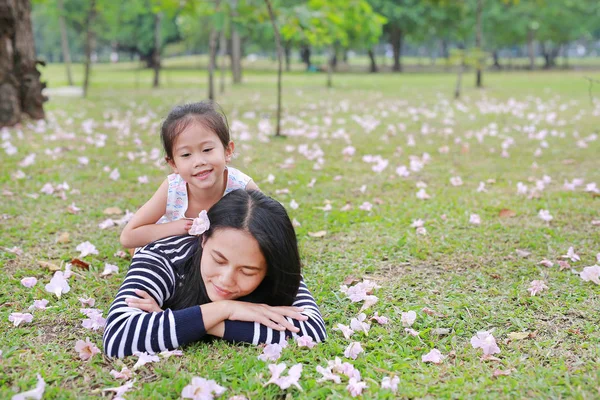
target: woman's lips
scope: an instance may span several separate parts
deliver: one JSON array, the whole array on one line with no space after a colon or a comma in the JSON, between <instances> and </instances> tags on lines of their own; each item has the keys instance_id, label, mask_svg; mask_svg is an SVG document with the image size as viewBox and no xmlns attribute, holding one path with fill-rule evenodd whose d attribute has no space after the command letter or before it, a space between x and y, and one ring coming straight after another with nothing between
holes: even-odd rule
<instances>
[{"instance_id":1,"label":"woman's lips","mask_svg":"<svg viewBox=\"0 0 600 400\"><path fill-rule=\"evenodd\" d=\"M223 289L213 283L213 286L215 290L218 294L222 296L227 297L233 294L233 293Z\"/></svg>"}]
</instances>

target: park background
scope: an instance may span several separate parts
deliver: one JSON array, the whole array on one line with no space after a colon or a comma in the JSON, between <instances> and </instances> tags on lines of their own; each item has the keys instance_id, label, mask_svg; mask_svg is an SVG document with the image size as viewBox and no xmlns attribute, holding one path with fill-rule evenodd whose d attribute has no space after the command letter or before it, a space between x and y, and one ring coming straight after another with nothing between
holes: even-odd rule
<instances>
[{"instance_id":1,"label":"park background","mask_svg":"<svg viewBox=\"0 0 600 400\"><path fill-rule=\"evenodd\" d=\"M134 366L136 357L116 361L99 354L82 362L74 344L86 337L101 348L101 331L83 328L80 298L92 297L105 314L127 270L129 259L119 257L119 222L145 202L169 172L161 158L159 125L173 105L210 98L220 103L228 117L238 153L233 165L253 177L262 190L283 203L296 222L306 281L321 308L329 333L328 341L309 350L290 343L277 362L304 365L299 389L264 385L269 379L268 363L258 359L262 348L218 342L187 345L183 354L137 368L128 398L177 398L195 375L212 379L227 389L221 398L348 398L348 380L323 382L316 368L339 356L361 372L364 398L596 398L599 392L598 284L582 278L583 270L600 263L598 185L600 178L598 131L600 116L600 5L592 0L430 0L188 1L22 0L2 3L4 13L15 3L21 12L4 15L3 39L31 24L31 40L19 43L34 57L10 58L0 51L0 89L25 94L6 107L8 96L0 98L2 122L0 233L0 398L35 388L38 373L46 383L44 398L111 398L103 389L124 384L108 372ZM333 328L360 316L362 303L351 302L339 287L367 279L377 283L378 302L363 311L369 319L375 312L390 319L388 324L371 323L368 333L356 332L349 340ZM74 266L70 292L58 298L43 289L54 273L80 257L84 263ZM479 331L491 331L501 352L485 358L470 342ZM13 312L32 312L33 322L16 326L8 319ZM343 354L351 342L360 342L365 351L354 361ZM425 363L421 358L435 348L445 357L440 364ZM89 240L99 253L82 256L76 247ZM382 378L400 377L396 391L381 387ZM48 309L29 311L33 300L49 299ZM532 296L531 281L543 281L546 288ZM417 320L408 327L402 314L414 310ZM106 264L119 266L119 273L103 276ZM20 280L35 276L39 283L27 289Z\"/></svg>"}]
</instances>

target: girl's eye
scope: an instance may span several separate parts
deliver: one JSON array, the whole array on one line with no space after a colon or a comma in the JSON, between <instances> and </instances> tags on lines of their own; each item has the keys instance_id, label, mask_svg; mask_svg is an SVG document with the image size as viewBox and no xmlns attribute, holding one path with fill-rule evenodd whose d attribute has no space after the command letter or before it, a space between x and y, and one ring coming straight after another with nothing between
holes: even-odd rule
<instances>
[{"instance_id":1,"label":"girl's eye","mask_svg":"<svg viewBox=\"0 0 600 400\"><path fill-rule=\"evenodd\" d=\"M186 154L182 154L181 157L185 158L190 156L190 154L188 153L184 153Z\"/></svg>"},{"instance_id":2,"label":"girl's eye","mask_svg":"<svg viewBox=\"0 0 600 400\"><path fill-rule=\"evenodd\" d=\"M214 149L212 148L208 148L210 149L205 149L204 152L209 152Z\"/></svg>"}]
</instances>

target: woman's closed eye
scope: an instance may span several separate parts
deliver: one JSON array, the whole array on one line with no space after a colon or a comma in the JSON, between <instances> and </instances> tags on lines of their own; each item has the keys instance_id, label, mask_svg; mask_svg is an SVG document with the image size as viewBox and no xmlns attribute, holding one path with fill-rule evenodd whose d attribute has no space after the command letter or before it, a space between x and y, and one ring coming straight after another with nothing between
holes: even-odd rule
<instances>
[{"instance_id":1,"label":"woman's closed eye","mask_svg":"<svg viewBox=\"0 0 600 400\"><path fill-rule=\"evenodd\" d=\"M224 259L217 258L213 256L213 260L219 265L226 265L227 263L228 262Z\"/></svg>"}]
</instances>

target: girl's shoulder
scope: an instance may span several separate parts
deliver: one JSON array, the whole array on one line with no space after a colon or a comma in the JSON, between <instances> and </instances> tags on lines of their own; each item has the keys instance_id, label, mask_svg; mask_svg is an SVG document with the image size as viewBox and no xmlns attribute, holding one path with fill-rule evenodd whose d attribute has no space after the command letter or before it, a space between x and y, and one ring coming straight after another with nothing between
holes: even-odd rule
<instances>
[{"instance_id":1,"label":"girl's shoulder","mask_svg":"<svg viewBox=\"0 0 600 400\"><path fill-rule=\"evenodd\" d=\"M241 189L245 189L247 184L252 180L252 178L235 168L231 167L227 167L228 172L228 176L227 187L224 194L226 194L234 190Z\"/></svg>"}]
</instances>

